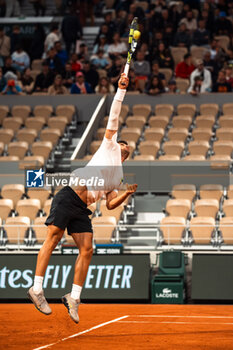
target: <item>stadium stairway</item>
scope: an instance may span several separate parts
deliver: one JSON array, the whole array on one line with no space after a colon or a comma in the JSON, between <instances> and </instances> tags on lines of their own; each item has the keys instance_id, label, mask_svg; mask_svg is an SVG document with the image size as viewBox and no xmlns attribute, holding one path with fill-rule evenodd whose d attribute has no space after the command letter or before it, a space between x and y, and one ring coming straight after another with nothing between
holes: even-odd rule
<instances>
[{"instance_id":1,"label":"stadium stairway","mask_svg":"<svg viewBox=\"0 0 233 350\"><path fill-rule=\"evenodd\" d=\"M25 1L21 2L21 14L23 14L25 16L34 16L35 11L34 10L33 4L28 1ZM55 2L54 0L46 0L46 16L51 16L55 15L57 11L56 7Z\"/></svg>"},{"instance_id":2,"label":"stadium stairway","mask_svg":"<svg viewBox=\"0 0 233 350\"><path fill-rule=\"evenodd\" d=\"M83 133L85 129L86 125L82 124L83 123L78 123L77 126L73 124L69 127L69 131L66 136L66 137L63 138L62 142L56 150L55 150L53 155L49 160L46 167L47 172L70 172L71 168L71 163L70 159Z\"/></svg>"},{"instance_id":3,"label":"stadium stairway","mask_svg":"<svg viewBox=\"0 0 233 350\"><path fill-rule=\"evenodd\" d=\"M127 216L127 225L135 225L135 227L124 227L124 224L121 225L119 231L120 242L124 244L125 249L133 250L137 249L140 250L143 246L145 250L146 248L151 249L151 246L156 246L160 242L157 241L158 235L158 225L161 219L161 218L165 216L163 212L166 202L169 197L167 196L148 194L138 194L133 198L135 198L134 207L134 215Z\"/></svg>"}]
</instances>

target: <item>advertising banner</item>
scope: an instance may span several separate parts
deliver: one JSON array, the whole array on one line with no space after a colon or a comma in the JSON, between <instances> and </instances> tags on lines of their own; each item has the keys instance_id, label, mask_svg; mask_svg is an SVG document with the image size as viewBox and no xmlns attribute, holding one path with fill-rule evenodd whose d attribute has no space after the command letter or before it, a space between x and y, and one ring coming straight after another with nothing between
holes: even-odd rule
<instances>
[{"instance_id":1,"label":"advertising banner","mask_svg":"<svg viewBox=\"0 0 233 350\"><path fill-rule=\"evenodd\" d=\"M150 258L148 254L138 255L128 254L130 255L94 255L90 264L82 294L82 299L110 300L125 299L149 299ZM0 255L0 299L25 299L27 290L32 287L36 262L36 255L21 255L23 254L7 255ZM50 260L44 279L43 286L47 298L58 298L71 291L73 279L75 261L77 256L71 255L53 255Z\"/></svg>"}]
</instances>

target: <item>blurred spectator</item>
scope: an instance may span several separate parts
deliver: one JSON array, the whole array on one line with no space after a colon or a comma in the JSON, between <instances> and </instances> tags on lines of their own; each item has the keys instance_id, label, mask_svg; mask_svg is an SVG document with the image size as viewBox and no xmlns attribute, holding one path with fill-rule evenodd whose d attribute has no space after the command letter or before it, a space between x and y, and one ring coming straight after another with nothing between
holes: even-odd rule
<instances>
[{"instance_id":1,"label":"blurred spectator","mask_svg":"<svg viewBox=\"0 0 233 350\"><path fill-rule=\"evenodd\" d=\"M204 67L210 71L212 77L212 81L215 81L217 77L218 73L218 66L215 60L211 59L211 55L210 51L206 51L204 55L203 64L204 62Z\"/></svg>"},{"instance_id":2,"label":"blurred spectator","mask_svg":"<svg viewBox=\"0 0 233 350\"><path fill-rule=\"evenodd\" d=\"M174 67L174 61L169 49L166 49L164 43L162 42L161 41L158 47L157 54L155 57L156 60L158 60L160 68L168 68L173 69Z\"/></svg>"},{"instance_id":3,"label":"blurred spectator","mask_svg":"<svg viewBox=\"0 0 233 350\"><path fill-rule=\"evenodd\" d=\"M226 80L231 86L232 88L233 86L233 77L232 66L227 66L225 69L225 76Z\"/></svg>"},{"instance_id":4,"label":"blurred spectator","mask_svg":"<svg viewBox=\"0 0 233 350\"><path fill-rule=\"evenodd\" d=\"M4 76L7 72L11 72L15 74L16 76L16 69L11 65L13 64L11 56L9 56L5 59L5 63L2 69Z\"/></svg>"},{"instance_id":5,"label":"blurred spectator","mask_svg":"<svg viewBox=\"0 0 233 350\"><path fill-rule=\"evenodd\" d=\"M158 61L155 60L154 62L153 60L151 73L152 78L154 76L158 76L158 77L162 82L164 86L166 86L166 82L165 75L163 73L159 72L159 68L160 69Z\"/></svg>"},{"instance_id":6,"label":"blurred spectator","mask_svg":"<svg viewBox=\"0 0 233 350\"><path fill-rule=\"evenodd\" d=\"M202 46L208 46L209 44L209 40L210 34L208 30L206 29L205 25L205 21L201 19L198 23L198 28L194 31L192 41L193 45Z\"/></svg>"},{"instance_id":7,"label":"blurred spectator","mask_svg":"<svg viewBox=\"0 0 233 350\"><path fill-rule=\"evenodd\" d=\"M157 33L157 30L154 34L154 37L152 39L152 53L157 50L157 48L160 42L162 42L164 38L163 37L163 33L159 31Z\"/></svg>"},{"instance_id":8,"label":"blurred spectator","mask_svg":"<svg viewBox=\"0 0 233 350\"><path fill-rule=\"evenodd\" d=\"M217 40L215 39L213 39L210 44L210 47L211 59L214 59L217 53Z\"/></svg>"},{"instance_id":9,"label":"blurred spectator","mask_svg":"<svg viewBox=\"0 0 233 350\"><path fill-rule=\"evenodd\" d=\"M96 86L97 86L99 79L99 75L97 71L92 67L89 61L85 61L83 64L83 70L82 68L83 75L84 73L85 80L91 87L94 92Z\"/></svg>"},{"instance_id":10,"label":"blurred spectator","mask_svg":"<svg viewBox=\"0 0 233 350\"><path fill-rule=\"evenodd\" d=\"M72 71L72 67L70 63L71 62L67 62L65 66L65 71L63 73L63 84L66 88L70 89L74 81L75 72Z\"/></svg>"},{"instance_id":11,"label":"blurred spectator","mask_svg":"<svg viewBox=\"0 0 233 350\"><path fill-rule=\"evenodd\" d=\"M5 17L11 17L11 16L15 17L19 17L20 15L20 8L18 0L7 0L6 3L6 10Z\"/></svg>"},{"instance_id":12,"label":"blurred spectator","mask_svg":"<svg viewBox=\"0 0 233 350\"><path fill-rule=\"evenodd\" d=\"M60 95L69 94L69 92L66 87L62 84L62 76L60 75L56 75L54 79L54 83L48 89L48 95Z\"/></svg>"},{"instance_id":13,"label":"blurred spectator","mask_svg":"<svg viewBox=\"0 0 233 350\"><path fill-rule=\"evenodd\" d=\"M114 85L115 89L116 90L118 86L118 80L120 76L122 69L122 58L119 56L117 56L114 61L112 66L111 67L108 72L108 77L109 77L112 84Z\"/></svg>"},{"instance_id":14,"label":"blurred spectator","mask_svg":"<svg viewBox=\"0 0 233 350\"><path fill-rule=\"evenodd\" d=\"M116 18L114 20L115 28L114 30L115 32L117 27L117 30L120 34L121 38L122 37L125 31L125 29L127 25L127 13L124 11L122 10L120 10L116 12Z\"/></svg>"},{"instance_id":15,"label":"blurred spectator","mask_svg":"<svg viewBox=\"0 0 233 350\"><path fill-rule=\"evenodd\" d=\"M161 20L162 28L160 28L164 30L167 26L171 24L170 22L169 13L168 9L166 8L164 8L161 13L161 17L162 21Z\"/></svg>"},{"instance_id":16,"label":"blurred spectator","mask_svg":"<svg viewBox=\"0 0 233 350\"><path fill-rule=\"evenodd\" d=\"M15 48L19 45L21 45L22 40L22 36L20 32L20 27L18 25L14 25L12 31L11 36L10 34L11 44L11 53L12 53L17 49Z\"/></svg>"},{"instance_id":17,"label":"blurred spectator","mask_svg":"<svg viewBox=\"0 0 233 350\"><path fill-rule=\"evenodd\" d=\"M219 15L219 17L215 22L214 24L215 32L218 35L231 35L232 31L232 25L231 21L226 18L226 13L223 11L221 11Z\"/></svg>"},{"instance_id":18,"label":"blurred spectator","mask_svg":"<svg viewBox=\"0 0 233 350\"><path fill-rule=\"evenodd\" d=\"M174 46L183 47L189 47L191 42L190 35L187 31L186 25L185 23L181 23L177 32L175 35L174 44Z\"/></svg>"},{"instance_id":19,"label":"blurred spectator","mask_svg":"<svg viewBox=\"0 0 233 350\"><path fill-rule=\"evenodd\" d=\"M197 67L192 73L190 77L190 84L192 88L194 85L195 77L199 76L202 80L201 89L200 87L200 92L207 92L211 90L212 81L211 77L211 73L205 68L204 67L203 60L199 59L196 62Z\"/></svg>"},{"instance_id":20,"label":"blurred spectator","mask_svg":"<svg viewBox=\"0 0 233 350\"><path fill-rule=\"evenodd\" d=\"M77 72L76 74L75 83L72 85L71 90L71 94L86 94L93 93L93 91L90 85L86 82L85 81L84 76L82 72Z\"/></svg>"},{"instance_id":21,"label":"blurred spectator","mask_svg":"<svg viewBox=\"0 0 233 350\"><path fill-rule=\"evenodd\" d=\"M164 31L163 40L164 43L166 48L170 47L171 45L172 47L174 35L173 28L173 27L170 23L170 25L166 26Z\"/></svg>"},{"instance_id":22,"label":"blurred spectator","mask_svg":"<svg viewBox=\"0 0 233 350\"><path fill-rule=\"evenodd\" d=\"M100 48L97 54L97 57L92 60L91 62L95 67L97 69L106 69L110 68L110 64L108 60L104 56L104 51L101 49Z\"/></svg>"},{"instance_id":23,"label":"blurred spectator","mask_svg":"<svg viewBox=\"0 0 233 350\"><path fill-rule=\"evenodd\" d=\"M125 43L121 41L119 34L120 33L115 33L113 37L113 42L110 46L109 44L108 53L111 59L113 59L117 56L122 55L122 56L126 56L127 52L127 47Z\"/></svg>"},{"instance_id":24,"label":"blurred spectator","mask_svg":"<svg viewBox=\"0 0 233 350\"><path fill-rule=\"evenodd\" d=\"M99 42L99 40L100 36L104 35L106 37L107 43L110 43L112 39L111 33L108 32L108 26L106 24L102 24L100 27L100 29L99 33L96 38L95 40L95 44Z\"/></svg>"},{"instance_id":25,"label":"blurred spectator","mask_svg":"<svg viewBox=\"0 0 233 350\"><path fill-rule=\"evenodd\" d=\"M80 13L80 19L83 27L84 26L86 25L86 19L89 18L90 18L91 24L93 27L94 23L94 4L93 0L84 0L74 1L76 0L72 1L77 4L79 4L79 9L78 9Z\"/></svg>"},{"instance_id":26,"label":"blurred spectator","mask_svg":"<svg viewBox=\"0 0 233 350\"><path fill-rule=\"evenodd\" d=\"M227 53L226 62L227 65L233 65L233 50L231 49L229 49Z\"/></svg>"},{"instance_id":27,"label":"blurred spectator","mask_svg":"<svg viewBox=\"0 0 233 350\"><path fill-rule=\"evenodd\" d=\"M185 18L181 19L180 23L181 24L179 25L184 24L186 25L186 29L191 33L195 31L197 28L197 22L196 18L194 18L192 10L188 10L190 11L187 11Z\"/></svg>"},{"instance_id":28,"label":"blurred spectator","mask_svg":"<svg viewBox=\"0 0 233 350\"><path fill-rule=\"evenodd\" d=\"M174 80L170 80L168 83L168 87L166 91L168 92L166 93L172 94L176 94L180 92L178 88L177 89L176 81Z\"/></svg>"},{"instance_id":29,"label":"blurred spectator","mask_svg":"<svg viewBox=\"0 0 233 350\"><path fill-rule=\"evenodd\" d=\"M28 94L31 94L34 88L34 81L31 75L31 70L30 68L26 68L23 73L20 81L21 83L21 85L22 91Z\"/></svg>"},{"instance_id":30,"label":"blurred spectator","mask_svg":"<svg viewBox=\"0 0 233 350\"><path fill-rule=\"evenodd\" d=\"M127 90L128 91L140 91L139 85L138 82L139 82L138 79L135 74L135 71L131 68L129 71L129 75L128 73L129 79L129 84ZM141 92L143 92L142 90Z\"/></svg>"},{"instance_id":31,"label":"blurred spectator","mask_svg":"<svg viewBox=\"0 0 233 350\"><path fill-rule=\"evenodd\" d=\"M0 0L0 17L4 17L6 12L6 4L5 0Z\"/></svg>"},{"instance_id":32,"label":"blurred spectator","mask_svg":"<svg viewBox=\"0 0 233 350\"><path fill-rule=\"evenodd\" d=\"M2 91L1 94L6 95L22 95L22 91L17 81L13 79L9 79L11 80L8 80L6 85Z\"/></svg>"},{"instance_id":33,"label":"blurred spectator","mask_svg":"<svg viewBox=\"0 0 233 350\"><path fill-rule=\"evenodd\" d=\"M76 40L81 39L83 34L81 25L78 16L74 13L72 13L72 9L71 9L69 14L65 15L62 22L61 30L63 38L65 42L67 54L69 55L72 49L74 52L74 50L76 46Z\"/></svg>"},{"instance_id":34,"label":"blurred spectator","mask_svg":"<svg viewBox=\"0 0 233 350\"><path fill-rule=\"evenodd\" d=\"M46 37L44 44L45 52L46 52L52 48L54 47L55 43L56 42L60 40L59 29L58 25L57 24L53 24L53 25L50 32Z\"/></svg>"},{"instance_id":35,"label":"blurred spectator","mask_svg":"<svg viewBox=\"0 0 233 350\"><path fill-rule=\"evenodd\" d=\"M213 87L213 92L219 92L224 93L233 91L230 83L226 81L226 75L224 70L220 70L218 74L218 78L216 82Z\"/></svg>"},{"instance_id":36,"label":"blurred spectator","mask_svg":"<svg viewBox=\"0 0 233 350\"><path fill-rule=\"evenodd\" d=\"M72 71L75 73L81 70L83 66L81 62L79 61L76 53L73 53L71 56L71 63Z\"/></svg>"},{"instance_id":37,"label":"blurred spectator","mask_svg":"<svg viewBox=\"0 0 233 350\"><path fill-rule=\"evenodd\" d=\"M35 12L35 16L45 16L46 6L45 1L47 0L34 0L32 1L34 8Z\"/></svg>"},{"instance_id":38,"label":"blurred spectator","mask_svg":"<svg viewBox=\"0 0 233 350\"><path fill-rule=\"evenodd\" d=\"M138 51L136 55L136 60L134 61L133 66L136 76L141 78L140 79L148 80L147 79L150 74L151 70L150 71L150 66L149 62L145 60L145 56L144 52Z\"/></svg>"},{"instance_id":39,"label":"blurred spectator","mask_svg":"<svg viewBox=\"0 0 233 350\"><path fill-rule=\"evenodd\" d=\"M51 70L56 74L62 74L62 73L64 69L60 59L57 55L56 49L52 48L48 51L48 56L46 60L45 60L47 63L50 69Z\"/></svg>"},{"instance_id":40,"label":"blurred spectator","mask_svg":"<svg viewBox=\"0 0 233 350\"><path fill-rule=\"evenodd\" d=\"M184 60L178 64L177 64L175 72L177 78L188 79L193 71L194 71L195 67L192 63L192 58L191 54L188 53L184 55Z\"/></svg>"},{"instance_id":41,"label":"blurred spectator","mask_svg":"<svg viewBox=\"0 0 233 350\"><path fill-rule=\"evenodd\" d=\"M0 27L0 66L2 67L4 65L4 61L6 57L10 55L10 48L11 46L10 41L10 37L9 37L6 35L5 34L3 27Z\"/></svg>"},{"instance_id":42,"label":"blurred spectator","mask_svg":"<svg viewBox=\"0 0 233 350\"><path fill-rule=\"evenodd\" d=\"M145 60L149 61L150 59L150 55L149 48L148 44L143 42L142 44L141 42L140 48L139 50L143 52L145 56Z\"/></svg>"},{"instance_id":43,"label":"blurred spectator","mask_svg":"<svg viewBox=\"0 0 233 350\"><path fill-rule=\"evenodd\" d=\"M30 65L30 59L28 55L22 48L23 47L19 45L16 49L16 51L12 53L12 59L13 63L12 65L16 70L16 71L20 72L20 73L24 71L24 69L29 67Z\"/></svg>"},{"instance_id":44,"label":"blurred spectator","mask_svg":"<svg viewBox=\"0 0 233 350\"><path fill-rule=\"evenodd\" d=\"M50 85L51 86L53 84L54 76L53 72L50 71L48 63L45 60L42 65L42 72L38 75L37 75L34 88L34 91L39 92L47 92Z\"/></svg>"},{"instance_id":45,"label":"blurred spectator","mask_svg":"<svg viewBox=\"0 0 233 350\"><path fill-rule=\"evenodd\" d=\"M56 54L56 58L57 56L60 60L63 66L65 66L65 65L68 60L68 55L66 50L62 49L61 42L62 41L56 41L54 46L57 53Z\"/></svg>"},{"instance_id":46,"label":"blurred spectator","mask_svg":"<svg viewBox=\"0 0 233 350\"><path fill-rule=\"evenodd\" d=\"M206 28L210 33L213 33L214 23L214 19L213 12L208 10L203 10L201 13L201 20L202 18L205 22ZM205 6L208 3L204 3Z\"/></svg>"},{"instance_id":47,"label":"blurred spectator","mask_svg":"<svg viewBox=\"0 0 233 350\"><path fill-rule=\"evenodd\" d=\"M179 22L180 22L181 16L180 12L178 11L178 7L176 3L174 3L174 4L170 6L169 11L169 16L170 24L171 22L175 31L177 30Z\"/></svg>"},{"instance_id":48,"label":"blurred spectator","mask_svg":"<svg viewBox=\"0 0 233 350\"><path fill-rule=\"evenodd\" d=\"M86 44L85 43L81 43L83 44L80 44L79 48L79 52L77 54L78 58L81 62L87 60L89 60L88 48Z\"/></svg>"},{"instance_id":49,"label":"blurred spectator","mask_svg":"<svg viewBox=\"0 0 233 350\"><path fill-rule=\"evenodd\" d=\"M107 25L108 29L108 32L111 37L112 37L115 31L116 31L116 27L115 24L112 19L112 13L111 11L104 13L104 24Z\"/></svg>"},{"instance_id":50,"label":"blurred spectator","mask_svg":"<svg viewBox=\"0 0 233 350\"><path fill-rule=\"evenodd\" d=\"M157 95L161 93L165 92L164 87L162 81L157 77L159 76L153 76L148 84L146 88L146 92L150 95Z\"/></svg>"},{"instance_id":51,"label":"blurred spectator","mask_svg":"<svg viewBox=\"0 0 233 350\"><path fill-rule=\"evenodd\" d=\"M30 57L32 61L36 59L41 59L42 56L44 51L45 32L43 27L40 23L35 25L35 30L32 39L30 49Z\"/></svg>"},{"instance_id":52,"label":"blurred spectator","mask_svg":"<svg viewBox=\"0 0 233 350\"><path fill-rule=\"evenodd\" d=\"M138 6L134 3L131 3L129 9L129 13L130 13L134 16L132 17L137 17L139 20L139 22L143 20L145 16L145 14L142 8Z\"/></svg>"},{"instance_id":53,"label":"blurred spectator","mask_svg":"<svg viewBox=\"0 0 233 350\"><path fill-rule=\"evenodd\" d=\"M115 89L113 85L112 85L107 77L101 77L98 84L95 88L95 92L98 93L104 93L102 94L109 93L114 93L115 91Z\"/></svg>"},{"instance_id":54,"label":"blurred spectator","mask_svg":"<svg viewBox=\"0 0 233 350\"><path fill-rule=\"evenodd\" d=\"M189 93L195 96L199 94L200 93L201 93L205 92L202 87L203 83L203 78L200 76L195 76L195 77L191 83L190 87L188 89L188 93Z\"/></svg>"},{"instance_id":55,"label":"blurred spectator","mask_svg":"<svg viewBox=\"0 0 233 350\"><path fill-rule=\"evenodd\" d=\"M100 35L98 42L95 44L93 49L92 54L95 55L98 53L99 49L102 49L104 52L104 56L107 57L108 57L108 49L109 45L107 44L107 40L105 35Z\"/></svg>"},{"instance_id":56,"label":"blurred spectator","mask_svg":"<svg viewBox=\"0 0 233 350\"><path fill-rule=\"evenodd\" d=\"M217 39L216 52L215 58L214 58L220 70L222 68L224 64L227 59L227 55L225 51L221 46L221 42L222 41L218 40Z\"/></svg>"},{"instance_id":57,"label":"blurred spectator","mask_svg":"<svg viewBox=\"0 0 233 350\"><path fill-rule=\"evenodd\" d=\"M3 76L3 72L1 66L0 68L0 92L2 92L2 91L6 85L7 82L5 77Z\"/></svg>"}]
</instances>

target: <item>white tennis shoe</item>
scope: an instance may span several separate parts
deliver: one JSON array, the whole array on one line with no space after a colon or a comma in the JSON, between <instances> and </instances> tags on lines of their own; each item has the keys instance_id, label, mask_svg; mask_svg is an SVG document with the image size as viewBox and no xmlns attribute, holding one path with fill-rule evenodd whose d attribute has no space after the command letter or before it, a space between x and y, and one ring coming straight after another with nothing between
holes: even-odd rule
<instances>
[{"instance_id":1,"label":"white tennis shoe","mask_svg":"<svg viewBox=\"0 0 233 350\"><path fill-rule=\"evenodd\" d=\"M33 287L32 287L28 290L27 294L30 299L38 310L46 315L50 315L52 312L52 311L46 299L45 299L43 290L39 293L38 294L34 292Z\"/></svg>"},{"instance_id":2,"label":"white tennis shoe","mask_svg":"<svg viewBox=\"0 0 233 350\"><path fill-rule=\"evenodd\" d=\"M80 300L76 300L72 298L71 297L71 293L69 293L62 297L62 301L64 305L65 305L68 310L68 312L71 318L75 323L79 323L78 308L80 304Z\"/></svg>"}]
</instances>

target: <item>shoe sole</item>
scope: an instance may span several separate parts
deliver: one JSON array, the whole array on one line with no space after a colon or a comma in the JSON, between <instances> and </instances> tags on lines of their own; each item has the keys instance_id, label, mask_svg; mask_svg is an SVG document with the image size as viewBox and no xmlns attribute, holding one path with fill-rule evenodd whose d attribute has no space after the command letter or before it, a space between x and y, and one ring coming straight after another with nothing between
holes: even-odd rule
<instances>
[{"instance_id":1,"label":"shoe sole","mask_svg":"<svg viewBox=\"0 0 233 350\"><path fill-rule=\"evenodd\" d=\"M48 314L49 313L44 313L43 311L39 309L31 296L29 292L27 292L27 295L28 297L32 302L38 311L47 316L51 314L52 312L52 311Z\"/></svg>"},{"instance_id":2,"label":"shoe sole","mask_svg":"<svg viewBox=\"0 0 233 350\"><path fill-rule=\"evenodd\" d=\"M62 302L67 309L68 311L68 313L71 319L77 324L80 322L78 321L76 321L71 315L69 311L69 306L66 298L64 297L61 298Z\"/></svg>"}]
</instances>

